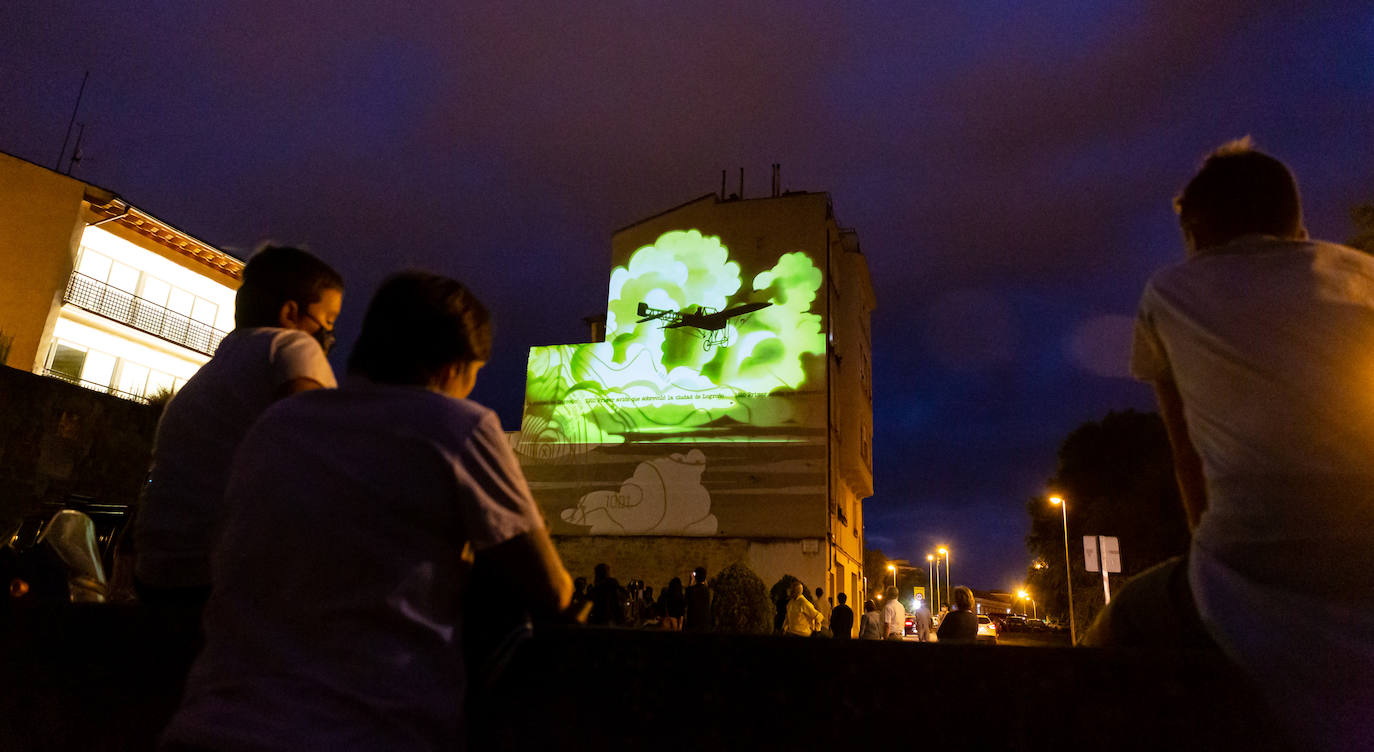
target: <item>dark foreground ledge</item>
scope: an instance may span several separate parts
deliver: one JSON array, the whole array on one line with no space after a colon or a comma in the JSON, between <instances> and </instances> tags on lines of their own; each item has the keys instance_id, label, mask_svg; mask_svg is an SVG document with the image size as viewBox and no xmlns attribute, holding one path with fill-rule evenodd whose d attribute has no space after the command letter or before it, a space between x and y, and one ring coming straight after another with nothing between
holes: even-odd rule
<instances>
[{"instance_id":1,"label":"dark foreground ledge","mask_svg":"<svg viewBox=\"0 0 1374 752\"><path fill-rule=\"evenodd\" d=\"M821 749L867 743L916 748L948 744L983 750L1284 749L1267 712L1226 665L1205 654L1054 648L988 647L580 629L548 629L522 644L494 683L475 692L470 717L474 749L646 749ZM22 613L0 626L4 655L0 659L0 749L148 750L175 706L182 678L195 650L195 635L174 632L143 608L99 606Z\"/></svg>"}]
</instances>

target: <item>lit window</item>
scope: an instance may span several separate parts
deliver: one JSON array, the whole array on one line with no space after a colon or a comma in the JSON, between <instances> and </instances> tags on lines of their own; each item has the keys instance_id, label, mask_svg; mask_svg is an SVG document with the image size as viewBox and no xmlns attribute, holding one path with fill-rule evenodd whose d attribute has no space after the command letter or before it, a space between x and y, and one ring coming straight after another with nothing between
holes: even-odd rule
<instances>
[{"instance_id":1,"label":"lit window","mask_svg":"<svg viewBox=\"0 0 1374 752\"><path fill-rule=\"evenodd\" d=\"M72 381L79 381L84 367L87 350L57 341L53 346L49 370L53 374Z\"/></svg>"},{"instance_id":2,"label":"lit window","mask_svg":"<svg viewBox=\"0 0 1374 752\"><path fill-rule=\"evenodd\" d=\"M171 289L166 307L170 310L184 316L190 316L194 305L195 297L188 292L178 289Z\"/></svg>"},{"instance_id":3,"label":"lit window","mask_svg":"<svg viewBox=\"0 0 1374 752\"><path fill-rule=\"evenodd\" d=\"M112 261L107 284L115 288L132 294L138 289L139 272L132 267Z\"/></svg>"},{"instance_id":4,"label":"lit window","mask_svg":"<svg viewBox=\"0 0 1374 752\"><path fill-rule=\"evenodd\" d=\"M109 274L111 263L109 258L83 247L81 257L78 262L77 271L82 274L102 282L106 280Z\"/></svg>"},{"instance_id":5,"label":"lit window","mask_svg":"<svg viewBox=\"0 0 1374 752\"><path fill-rule=\"evenodd\" d=\"M86 356L85 364L81 376L81 380L92 385L107 387L112 384L116 360L115 356L95 351L89 351Z\"/></svg>"},{"instance_id":6,"label":"lit window","mask_svg":"<svg viewBox=\"0 0 1374 752\"><path fill-rule=\"evenodd\" d=\"M202 298L196 298L191 316L195 320L213 326L215 322L218 310L218 306L211 302Z\"/></svg>"},{"instance_id":7,"label":"lit window","mask_svg":"<svg viewBox=\"0 0 1374 752\"><path fill-rule=\"evenodd\" d=\"M120 391L135 396L145 396L145 390L148 379L149 368L125 361L121 366L119 378L116 388Z\"/></svg>"},{"instance_id":8,"label":"lit window","mask_svg":"<svg viewBox=\"0 0 1374 752\"><path fill-rule=\"evenodd\" d=\"M170 285L160 280L145 275L143 283L143 287L140 297L158 306L166 306L168 297L171 290Z\"/></svg>"}]
</instances>

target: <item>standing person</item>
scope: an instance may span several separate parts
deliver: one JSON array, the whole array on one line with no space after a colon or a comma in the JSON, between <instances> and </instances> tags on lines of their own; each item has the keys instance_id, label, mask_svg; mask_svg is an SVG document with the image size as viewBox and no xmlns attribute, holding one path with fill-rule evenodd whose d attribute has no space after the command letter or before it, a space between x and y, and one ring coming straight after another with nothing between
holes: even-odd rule
<instances>
[{"instance_id":1,"label":"standing person","mask_svg":"<svg viewBox=\"0 0 1374 752\"><path fill-rule=\"evenodd\" d=\"M150 478L134 522L136 588L141 600L151 604L189 607L197 620L211 587L211 554L227 511L223 499L234 452L256 418L276 400L303 391L337 386L326 355L334 340L333 326L341 311L344 282L337 272L315 256L296 248L267 246L252 256L242 271L242 284L235 295L235 329L223 338L210 361L195 373L168 404L157 426Z\"/></svg>"},{"instance_id":2,"label":"standing person","mask_svg":"<svg viewBox=\"0 0 1374 752\"><path fill-rule=\"evenodd\" d=\"M899 592L895 586L888 586L885 591L885 601L882 611L882 619L884 635L884 639L895 640L903 640L905 633L905 610L899 599Z\"/></svg>"},{"instance_id":3,"label":"standing person","mask_svg":"<svg viewBox=\"0 0 1374 752\"><path fill-rule=\"evenodd\" d=\"M799 581L793 581L791 588L791 597L787 605L786 613L783 630L788 635L808 637L820 628L822 621L822 617L820 613L805 596L805 586Z\"/></svg>"},{"instance_id":4,"label":"standing person","mask_svg":"<svg viewBox=\"0 0 1374 752\"><path fill-rule=\"evenodd\" d=\"M684 624L684 629L688 631L708 631L712 628L711 611L711 594L707 580L707 571L704 566L699 566L692 573L692 585L687 588Z\"/></svg>"},{"instance_id":5,"label":"standing person","mask_svg":"<svg viewBox=\"0 0 1374 752\"><path fill-rule=\"evenodd\" d=\"M854 613L847 603L847 594L841 592L836 595L837 604L830 614L830 626L833 638L847 640L852 638L853 634Z\"/></svg>"},{"instance_id":6,"label":"standing person","mask_svg":"<svg viewBox=\"0 0 1374 752\"><path fill-rule=\"evenodd\" d=\"M932 629L932 621L931 616L928 610L924 608L917 608L910 614L913 621L913 628L917 637L920 642L929 642Z\"/></svg>"},{"instance_id":7,"label":"standing person","mask_svg":"<svg viewBox=\"0 0 1374 752\"><path fill-rule=\"evenodd\" d=\"M665 629L672 631L680 631L683 627L683 618L686 607L686 595L680 578L674 576L665 590L661 593L658 604L663 616Z\"/></svg>"},{"instance_id":8,"label":"standing person","mask_svg":"<svg viewBox=\"0 0 1374 752\"><path fill-rule=\"evenodd\" d=\"M813 600L813 605L819 613L821 618L820 626L816 630L826 636L830 636L828 627L831 613L833 606L824 595L823 588L817 587L815 590L815 596Z\"/></svg>"},{"instance_id":9,"label":"standing person","mask_svg":"<svg viewBox=\"0 0 1374 752\"><path fill-rule=\"evenodd\" d=\"M884 638L884 631L881 612L873 600L868 598L864 605L864 614L861 620L859 635L859 639L870 640L880 640Z\"/></svg>"},{"instance_id":10,"label":"standing person","mask_svg":"<svg viewBox=\"0 0 1374 752\"><path fill-rule=\"evenodd\" d=\"M946 643L974 642L977 638L978 624L973 593L968 587L958 586L952 591L953 609L942 619L937 635L939 642Z\"/></svg>"},{"instance_id":11,"label":"standing person","mask_svg":"<svg viewBox=\"0 0 1374 752\"><path fill-rule=\"evenodd\" d=\"M1176 474L1192 537L1188 554L1140 575L1115 596L1084 639L1089 644L1125 644L1173 633L1188 642L1213 641L1254 679L1301 746L1317 749L1365 748L1374 728L1374 621L1367 603L1374 581L1368 553L1374 549L1374 395L1369 385L1374 344L1374 258L1351 248L1307 239L1296 181L1284 163L1252 148L1248 139L1229 144L1210 155L1176 200L1186 259L1153 275L1140 300L1131 372L1153 386L1173 451ZM1282 629L1257 627L1256 614L1283 613Z\"/></svg>"},{"instance_id":12,"label":"standing person","mask_svg":"<svg viewBox=\"0 0 1374 752\"><path fill-rule=\"evenodd\" d=\"M350 382L343 389L312 392L272 406L252 428L236 456L227 492L230 514L213 560L214 587L205 614L205 645L189 675L182 703L164 736L165 748L283 750L310 749L380 750L454 748L463 744L465 684L461 618L470 555L505 576L512 599L539 615L559 612L570 603L572 580L561 563L495 413L466 398L491 350L487 312L471 293L454 280L413 271L385 280L370 304L349 363Z\"/></svg>"},{"instance_id":13,"label":"standing person","mask_svg":"<svg viewBox=\"0 0 1374 752\"><path fill-rule=\"evenodd\" d=\"M626 623L625 593L616 579L610 576L609 565L603 562L595 565L593 582L590 592L590 598L593 605L588 620L589 624L605 626L612 625L618 626Z\"/></svg>"}]
</instances>

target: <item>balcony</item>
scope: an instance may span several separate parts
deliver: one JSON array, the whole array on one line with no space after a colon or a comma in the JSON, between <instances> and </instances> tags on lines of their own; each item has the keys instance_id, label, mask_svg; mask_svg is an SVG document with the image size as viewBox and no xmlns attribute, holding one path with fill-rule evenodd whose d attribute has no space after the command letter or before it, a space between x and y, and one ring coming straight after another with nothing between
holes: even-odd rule
<instances>
[{"instance_id":1,"label":"balcony","mask_svg":"<svg viewBox=\"0 0 1374 752\"><path fill-rule=\"evenodd\" d=\"M226 333L159 305L79 273L72 273L64 294L64 301L84 310L132 327L162 339L211 357Z\"/></svg>"},{"instance_id":2,"label":"balcony","mask_svg":"<svg viewBox=\"0 0 1374 752\"><path fill-rule=\"evenodd\" d=\"M149 404L149 400L144 396L120 390L112 386L75 378L69 374L51 369L43 369L42 375L52 377L97 392L108 394L119 398L144 404Z\"/></svg>"}]
</instances>

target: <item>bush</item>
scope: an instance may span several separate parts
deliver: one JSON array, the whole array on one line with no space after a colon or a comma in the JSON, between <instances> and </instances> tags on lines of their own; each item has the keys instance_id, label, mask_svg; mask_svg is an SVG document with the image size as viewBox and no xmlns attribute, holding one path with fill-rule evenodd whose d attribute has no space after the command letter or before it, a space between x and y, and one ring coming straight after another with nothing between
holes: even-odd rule
<instances>
[{"instance_id":1,"label":"bush","mask_svg":"<svg viewBox=\"0 0 1374 752\"><path fill-rule=\"evenodd\" d=\"M736 562L720 572L713 581L712 618L716 631L749 634L769 634L772 630L772 610L767 589L763 581L745 565Z\"/></svg>"}]
</instances>

